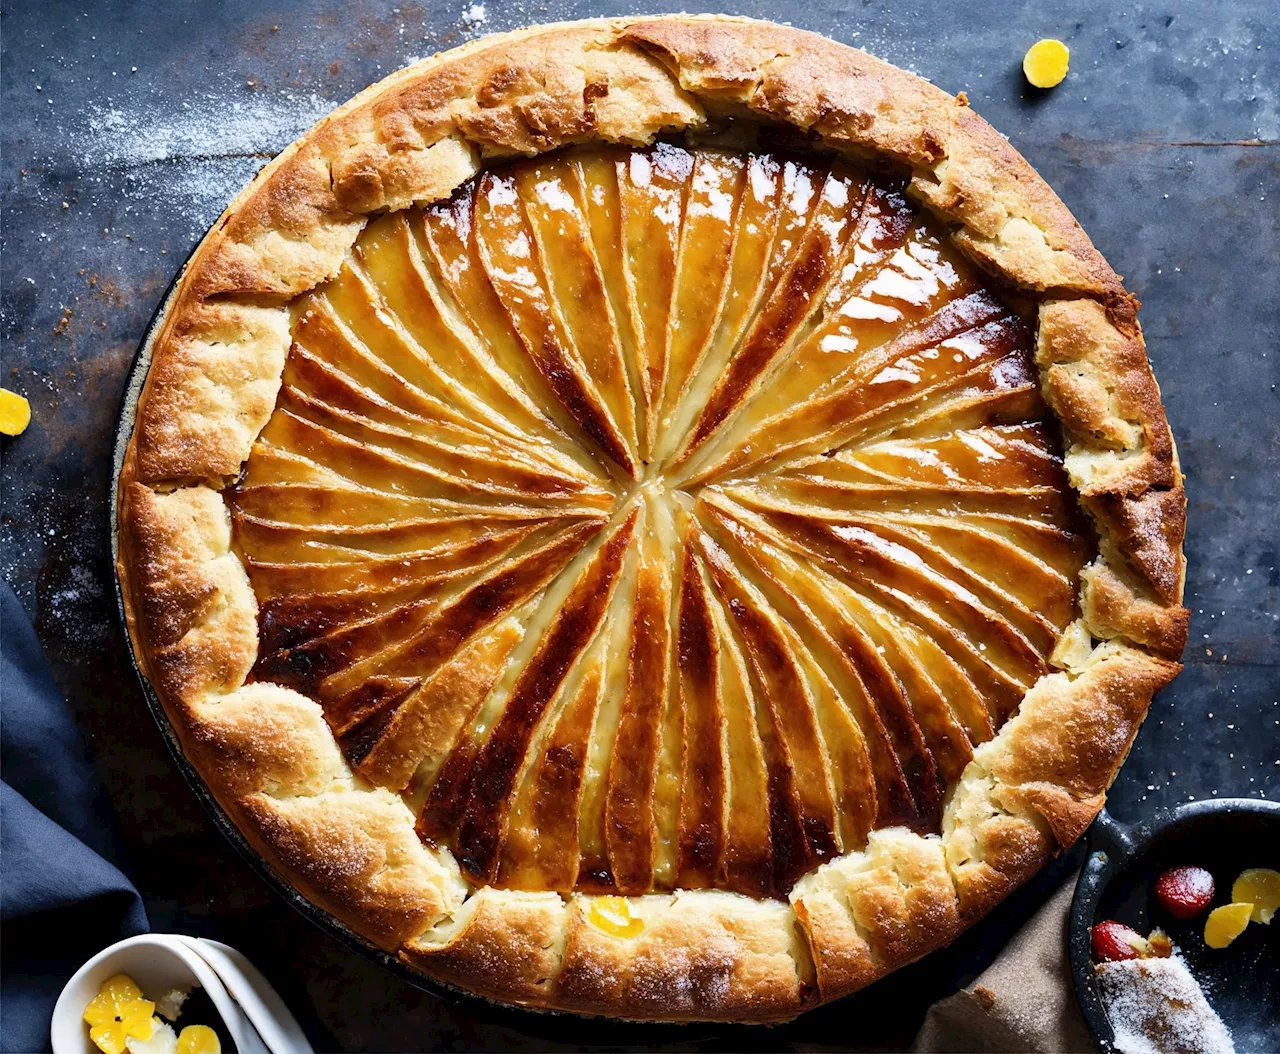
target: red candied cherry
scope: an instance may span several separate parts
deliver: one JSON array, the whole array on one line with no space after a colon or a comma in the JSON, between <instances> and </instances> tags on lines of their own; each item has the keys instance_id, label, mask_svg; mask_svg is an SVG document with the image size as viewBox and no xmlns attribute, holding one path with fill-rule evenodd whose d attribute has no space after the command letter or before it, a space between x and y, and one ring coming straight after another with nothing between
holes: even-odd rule
<instances>
[{"instance_id":1,"label":"red candied cherry","mask_svg":"<svg viewBox=\"0 0 1280 1054\"><path fill-rule=\"evenodd\" d=\"M1146 939L1129 927L1111 920L1106 920L1093 926L1091 932L1091 944L1094 961L1103 962L1134 959L1144 956L1147 946Z\"/></svg>"},{"instance_id":2,"label":"red candied cherry","mask_svg":"<svg viewBox=\"0 0 1280 1054\"><path fill-rule=\"evenodd\" d=\"M1165 871L1156 879L1155 892L1157 901L1164 910L1177 919L1189 920L1197 916L1209 907L1214 895L1214 881L1212 875L1205 869L1193 866L1180 866Z\"/></svg>"}]
</instances>

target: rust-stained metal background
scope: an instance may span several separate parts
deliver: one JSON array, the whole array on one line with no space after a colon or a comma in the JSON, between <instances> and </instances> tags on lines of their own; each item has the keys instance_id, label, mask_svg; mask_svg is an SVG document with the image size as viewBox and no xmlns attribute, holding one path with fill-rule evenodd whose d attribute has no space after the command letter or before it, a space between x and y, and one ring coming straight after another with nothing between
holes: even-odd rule
<instances>
[{"instance_id":1,"label":"rust-stained metal background","mask_svg":"<svg viewBox=\"0 0 1280 1054\"><path fill-rule=\"evenodd\" d=\"M148 320L176 270L225 202L272 155L329 108L408 61L486 33L538 21L669 8L660 0L497 4L256 0L74 3L22 0L4 8L0 135L0 330L4 385L28 395L35 418L28 432L3 444L3 571L31 615L94 753L122 830L119 861L142 889L154 927L216 937L244 949L278 985L320 1050L559 1049L588 1044L713 1049L888 1049L908 1042L929 1002L977 973L1072 863L1067 861L954 946L852 998L781 1029L619 1030L443 1002L380 970L286 908L215 831L174 767L133 679L114 609L105 529L112 431L129 364ZM1055 187L1145 305L1141 316L1189 482L1188 603L1194 611L1186 672L1159 698L1111 795L1110 809L1126 821L1194 797L1280 795L1280 297L1280 54L1274 0L1018 3L823 0L787 7L747 0L735 12L790 20L873 52L967 95ZM1072 48L1072 75L1052 93L1026 90L1018 68L1023 49L1040 36L1061 36Z\"/></svg>"}]
</instances>

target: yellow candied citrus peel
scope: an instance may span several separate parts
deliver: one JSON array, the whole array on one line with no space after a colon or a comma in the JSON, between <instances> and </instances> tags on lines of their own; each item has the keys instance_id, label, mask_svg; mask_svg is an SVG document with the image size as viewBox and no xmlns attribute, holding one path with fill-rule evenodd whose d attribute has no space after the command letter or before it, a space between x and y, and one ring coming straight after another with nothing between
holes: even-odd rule
<instances>
[{"instance_id":1,"label":"yellow candied citrus peel","mask_svg":"<svg viewBox=\"0 0 1280 1054\"><path fill-rule=\"evenodd\" d=\"M1023 70L1027 80L1035 87L1044 89L1054 87L1061 83L1068 73L1070 50L1061 40L1046 38L1038 41L1029 48L1023 57Z\"/></svg>"},{"instance_id":2,"label":"yellow candied citrus peel","mask_svg":"<svg viewBox=\"0 0 1280 1054\"><path fill-rule=\"evenodd\" d=\"M1267 868L1252 868L1244 871L1237 877L1232 888L1232 901L1252 903L1254 907L1251 916L1251 921L1269 925L1272 919L1280 908L1280 872Z\"/></svg>"},{"instance_id":3,"label":"yellow candied citrus peel","mask_svg":"<svg viewBox=\"0 0 1280 1054\"><path fill-rule=\"evenodd\" d=\"M7 389L0 388L0 433L11 436L15 436L23 432L30 422L31 413L29 401L22 396Z\"/></svg>"},{"instance_id":4,"label":"yellow candied citrus peel","mask_svg":"<svg viewBox=\"0 0 1280 1054\"><path fill-rule=\"evenodd\" d=\"M644 921L632 915L629 904L624 897L612 895L594 897L588 911L588 918L597 927L605 932L617 937L636 937L644 930Z\"/></svg>"},{"instance_id":5,"label":"yellow candied citrus peel","mask_svg":"<svg viewBox=\"0 0 1280 1054\"><path fill-rule=\"evenodd\" d=\"M221 1045L217 1034L210 1026L200 1025L191 1025L183 1028L178 1036L176 1054L221 1054Z\"/></svg>"},{"instance_id":6,"label":"yellow candied citrus peel","mask_svg":"<svg viewBox=\"0 0 1280 1054\"><path fill-rule=\"evenodd\" d=\"M1237 902L1218 907L1211 912L1206 920L1204 932L1205 943L1211 948L1223 949L1232 943L1247 927L1254 905L1247 902Z\"/></svg>"},{"instance_id":7,"label":"yellow candied citrus peel","mask_svg":"<svg viewBox=\"0 0 1280 1054\"><path fill-rule=\"evenodd\" d=\"M90 1027L90 1038L104 1054L123 1054L128 1038L148 1040L155 1030L154 1003L143 998L141 990L129 976L122 973L108 978L84 1011L83 1018Z\"/></svg>"}]
</instances>

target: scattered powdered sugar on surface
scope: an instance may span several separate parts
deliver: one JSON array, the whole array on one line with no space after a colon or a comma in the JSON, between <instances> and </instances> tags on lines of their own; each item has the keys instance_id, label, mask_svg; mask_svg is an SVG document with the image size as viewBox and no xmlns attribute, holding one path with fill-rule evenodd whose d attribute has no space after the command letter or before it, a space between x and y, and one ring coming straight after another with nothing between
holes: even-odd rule
<instances>
[{"instance_id":1,"label":"scattered powdered sugar on surface","mask_svg":"<svg viewBox=\"0 0 1280 1054\"><path fill-rule=\"evenodd\" d=\"M482 3L472 3L462 9L460 18L464 31L475 32L487 22L486 6Z\"/></svg>"},{"instance_id":2,"label":"scattered powdered sugar on surface","mask_svg":"<svg viewBox=\"0 0 1280 1054\"><path fill-rule=\"evenodd\" d=\"M1100 989L1115 1036L1115 1048L1123 1054L1234 1054L1235 1049L1230 1032L1208 1002L1201 987L1177 953L1171 957L1129 960L1103 963L1096 967Z\"/></svg>"},{"instance_id":3,"label":"scattered powdered sugar on surface","mask_svg":"<svg viewBox=\"0 0 1280 1054\"><path fill-rule=\"evenodd\" d=\"M93 106L60 128L89 185L101 185L124 199L124 211L145 205L162 206L190 224L187 234L198 235L269 160L332 108L332 104L316 95L284 92L254 93L238 96L213 91L177 99L168 98L122 107L108 102Z\"/></svg>"},{"instance_id":4,"label":"scattered powdered sugar on surface","mask_svg":"<svg viewBox=\"0 0 1280 1054\"><path fill-rule=\"evenodd\" d=\"M135 164L181 158L194 159L276 152L331 108L331 104L313 94L277 93L253 93L236 98L216 92L193 95L176 103L170 102L165 113L156 105L136 105L130 109L92 106L84 116L91 133L81 153L88 162Z\"/></svg>"}]
</instances>

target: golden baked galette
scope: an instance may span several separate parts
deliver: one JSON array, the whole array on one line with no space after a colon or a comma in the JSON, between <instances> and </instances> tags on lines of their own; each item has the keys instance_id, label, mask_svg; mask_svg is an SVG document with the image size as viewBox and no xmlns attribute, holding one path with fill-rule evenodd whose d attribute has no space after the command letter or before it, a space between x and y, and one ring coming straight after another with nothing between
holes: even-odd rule
<instances>
[{"instance_id":1,"label":"golden baked galette","mask_svg":"<svg viewBox=\"0 0 1280 1054\"><path fill-rule=\"evenodd\" d=\"M716 16L578 22L490 37L401 70L340 108L263 170L200 245L165 309L120 483L119 568L135 651L194 764L234 822L281 877L362 936L439 981L509 1003L639 1019L774 1021L849 992L950 941L1086 829L1184 643L1184 487L1130 294L1048 186L965 102L857 50L774 24Z\"/></svg>"}]
</instances>

